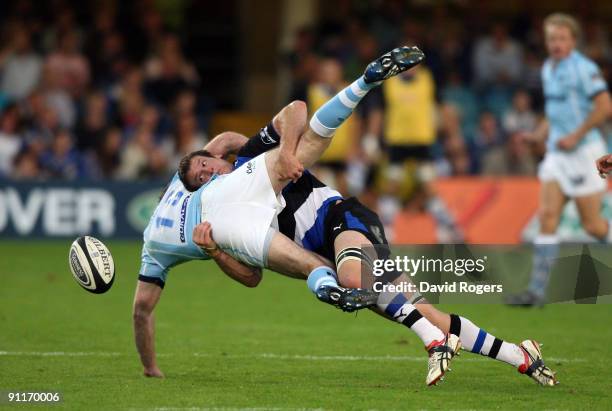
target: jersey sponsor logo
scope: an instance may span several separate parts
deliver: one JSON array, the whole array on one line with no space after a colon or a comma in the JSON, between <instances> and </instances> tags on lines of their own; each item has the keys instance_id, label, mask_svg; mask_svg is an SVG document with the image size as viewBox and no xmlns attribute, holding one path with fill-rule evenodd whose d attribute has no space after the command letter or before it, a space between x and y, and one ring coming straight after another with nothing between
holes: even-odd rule
<instances>
[{"instance_id":1,"label":"jersey sponsor logo","mask_svg":"<svg viewBox=\"0 0 612 411\"><path fill-rule=\"evenodd\" d=\"M547 100L554 101L563 101L567 98L566 94L549 94L551 93L547 94L546 93L545 97Z\"/></svg>"},{"instance_id":2,"label":"jersey sponsor logo","mask_svg":"<svg viewBox=\"0 0 612 411\"><path fill-rule=\"evenodd\" d=\"M267 126L266 125L259 133L262 143L268 145L276 143L276 140L270 136Z\"/></svg>"},{"instance_id":3,"label":"jersey sponsor logo","mask_svg":"<svg viewBox=\"0 0 612 411\"><path fill-rule=\"evenodd\" d=\"M186 196L183 202L181 207L180 218L179 233L180 241L185 244L185 224L188 201L191 195L187 195L189 196Z\"/></svg>"},{"instance_id":4,"label":"jersey sponsor logo","mask_svg":"<svg viewBox=\"0 0 612 411\"><path fill-rule=\"evenodd\" d=\"M254 163L251 161L249 161L246 165L246 173L248 174L252 174L253 170L254 172L255 167Z\"/></svg>"},{"instance_id":5,"label":"jersey sponsor logo","mask_svg":"<svg viewBox=\"0 0 612 411\"><path fill-rule=\"evenodd\" d=\"M585 181L585 177L583 176L577 176L573 177L570 177L570 180L572 184L576 186L579 185L583 184Z\"/></svg>"},{"instance_id":6,"label":"jersey sponsor logo","mask_svg":"<svg viewBox=\"0 0 612 411\"><path fill-rule=\"evenodd\" d=\"M384 240L383 238L382 231L379 226L371 225L370 228L371 233L373 234L380 244L384 244Z\"/></svg>"}]
</instances>

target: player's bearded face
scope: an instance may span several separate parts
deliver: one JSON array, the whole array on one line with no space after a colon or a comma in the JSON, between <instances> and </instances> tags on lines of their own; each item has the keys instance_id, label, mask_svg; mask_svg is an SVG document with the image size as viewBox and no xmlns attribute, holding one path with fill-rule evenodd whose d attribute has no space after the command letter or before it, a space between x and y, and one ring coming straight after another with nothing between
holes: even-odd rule
<instances>
[{"instance_id":1,"label":"player's bearded face","mask_svg":"<svg viewBox=\"0 0 612 411\"><path fill-rule=\"evenodd\" d=\"M570 29L564 26L556 25L550 25L546 26L545 30L546 44L549 55L556 60L560 60L568 56L575 47L575 40Z\"/></svg>"},{"instance_id":2,"label":"player's bearded face","mask_svg":"<svg viewBox=\"0 0 612 411\"><path fill-rule=\"evenodd\" d=\"M232 165L227 161L213 157L196 156L191 161L189 172L187 173L187 177L190 184L195 187L200 187L208 182L213 175L218 174L226 174L232 171Z\"/></svg>"}]
</instances>

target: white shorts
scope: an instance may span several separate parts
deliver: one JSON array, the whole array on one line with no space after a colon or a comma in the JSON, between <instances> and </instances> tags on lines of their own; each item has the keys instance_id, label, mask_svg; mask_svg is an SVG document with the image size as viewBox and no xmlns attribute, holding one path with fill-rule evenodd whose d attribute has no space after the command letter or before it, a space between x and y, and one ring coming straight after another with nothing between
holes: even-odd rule
<instances>
[{"instance_id":1,"label":"white shorts","mask_svg":"<svg viewBox=\"0 0 612 411\"><path fill-rule=\"evenodd\" d=\"M571 198L586 196L605 191L607 187L606 181L599 176L594 162L600 157L606 154L606 149L603 141L598 140L582 144L572 152L559 151L547 152L543 160L539 166L538 176L541 182L557 181L565 195Z\"/></svg>"},{"instance_id":2,"label":"white shorts","mask_svg":"<svg viewBox=\"0 0 612 411\"><path fill-rule=\"evenodd\" d=\"M282 210L282 200L274 192L266 166L264 153L249 161L230 173L216 178L201 192L202 207L201 220L210 222L215 241L222 249L244 263L254 266L265 267L267 263L267 251L271 237L271 228L276 219L277 213Z\"/></svg>"}]
</instances>

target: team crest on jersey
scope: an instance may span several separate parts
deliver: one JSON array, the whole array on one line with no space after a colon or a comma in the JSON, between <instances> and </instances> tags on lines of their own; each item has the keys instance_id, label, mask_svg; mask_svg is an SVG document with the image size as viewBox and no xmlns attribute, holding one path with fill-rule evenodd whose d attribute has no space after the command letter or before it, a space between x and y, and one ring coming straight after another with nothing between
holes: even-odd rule
<instances>
[{"instance_id":1,"label":"team crest on jersey","mask_svg":"<svg viewBox=\"0 0 612 411\"><path fill-rule=\"evenodd\" d=\"M264 127L259 133L261 140L264 144L268 145L276 143L275 139L271 137L268 131L268 127Z\"/></svg>"}]
</instances>

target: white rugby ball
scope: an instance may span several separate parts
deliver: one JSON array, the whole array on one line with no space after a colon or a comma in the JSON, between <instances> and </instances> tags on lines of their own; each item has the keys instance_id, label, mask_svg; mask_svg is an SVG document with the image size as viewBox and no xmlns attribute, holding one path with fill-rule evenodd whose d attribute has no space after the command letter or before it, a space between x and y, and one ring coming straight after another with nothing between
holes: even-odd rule
<instances>
[{"instance_id":1,"label":"white rugby ball","mask_svg":"<svg viewBox=\"0 0 612 411\"><path fill-rule=\"evenodd\" d=\"M90 292L98 294L106 292L113 285L115 271L114 262L111 254L107 247L99 240L90 236L83 236L77 238L71 245L69 253L69 265L74 278L78 284L86 290Z\"/></svg>"}]
</instances>

